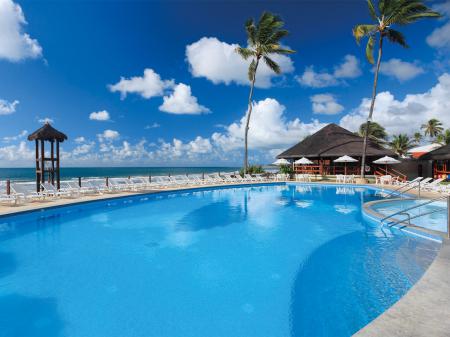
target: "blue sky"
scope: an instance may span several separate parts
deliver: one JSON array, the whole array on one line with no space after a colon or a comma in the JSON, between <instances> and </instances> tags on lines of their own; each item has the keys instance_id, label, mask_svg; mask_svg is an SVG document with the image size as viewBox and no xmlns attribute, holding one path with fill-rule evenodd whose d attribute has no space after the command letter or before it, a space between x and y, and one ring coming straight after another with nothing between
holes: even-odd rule
<instances>
[{"instance_id":1,"label":"blue sky","mask_svg":"<svg viewBox=\"0 0 450 337\"><path fill-rule=\"evenodd\" d=\"M32 144L26 141L26 135L39 127L46 118L70 137L63 145L64 164L74 166L119 165L137 166L194 165L238 165L242 162L243 126L249 87L246 78L246 63L238 58L233 51L235 44L245 45L246 39L243 24L248 17L258 17L264 9L280 14L291 34L283 43L298 52L294 55L278 59L285 74L276 77L263 68L257 73L258 85L254 97L255 110L250 131L251 163L268 163L280 152L331 121L355 131L366 116L373 78L372 68L364 58L364 46L357 46L350 31L355 24L369 22L366 1L243 2L195 1L22 1L0 0L0 166L33 166ZM386 45L374 119L386 127L390 134L415 132L423 122L432 117L440 119L450 128L450 75L449 71L450 23L450 4L431 0L430 4L445 14L443 19L425 21L399 28L406 35L410 48L405 50L396 45Z\"/></svg>"}]
</instances>

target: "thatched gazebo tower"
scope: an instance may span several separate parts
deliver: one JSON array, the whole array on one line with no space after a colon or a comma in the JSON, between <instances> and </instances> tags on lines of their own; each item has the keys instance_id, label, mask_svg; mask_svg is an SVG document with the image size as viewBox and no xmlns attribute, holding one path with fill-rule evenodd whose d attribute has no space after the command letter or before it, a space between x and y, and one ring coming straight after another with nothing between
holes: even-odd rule
<instances>
[{"instance_id":1,"label":"thatched gazebo tower","mask_svg":"<svg viewBox=\"0 0 450 337\"><path fill-rule=\"evenodd\" d=\"M36 186L38 193L41 189L40 184L47 181L55 184L56 179L56 185L59 190L60 186L60 153L59 144L68 138L66 135L52 127L48 121L42 127L28 136L29 141L35 141L36 180ZM50 157L45 157L45 141L50 142ZM56 156L55 153L55 142L56 144Z\"/></svg>"}]
</instances>

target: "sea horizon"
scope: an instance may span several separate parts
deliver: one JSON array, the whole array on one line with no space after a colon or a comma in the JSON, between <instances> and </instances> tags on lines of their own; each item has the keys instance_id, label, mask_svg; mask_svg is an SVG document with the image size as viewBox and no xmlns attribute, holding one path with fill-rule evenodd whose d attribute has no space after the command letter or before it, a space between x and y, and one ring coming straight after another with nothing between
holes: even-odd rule
<instances>
[{"instance_id":1,"label":"sea horizon","mask_svg":"<svg viewBox=\"0 0 450 337\"><path fill-rule=\"evenodd\" d=\"M197 174L217 172L229 172L239 170L241 167L233 166L114 166L70 167L61 167L61 180L82 177L82 178L103 177L116 177L139 176L173 175L180 174ZM35 179L35 167L4 167L0 169L0 180L7 180L26 181Z\"/></svg>"}]
</instances>

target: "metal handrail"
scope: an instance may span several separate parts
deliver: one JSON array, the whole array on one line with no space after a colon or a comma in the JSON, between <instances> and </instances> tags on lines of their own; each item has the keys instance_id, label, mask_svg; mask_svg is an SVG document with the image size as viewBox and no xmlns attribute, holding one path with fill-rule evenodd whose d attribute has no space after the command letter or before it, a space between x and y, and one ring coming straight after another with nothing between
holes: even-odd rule
<instances>
[{"instance_id":1,"label":"metal handrail","mask_svg":"<svg viewBox=\"0 0 450 337\"><path fill-rule=\"evenodd\" d=\"M415 209L434 202L448 198L448 196L442 196L437 198L436 198L420 204L416 205L400 211L396 212L385 217L380 220L382 222L399 214L402 213Z\"/></svg>"},{"instance_id":2,"label":"metal handrail","mask_svg":"<svg viewBox=\"0 0 450 337\"><path fill-rule=\"evenodd\" d=\"M403 192L403 193L408 191L418 186L420 189L420 180L418 181L411 181L406 184L401 186L396 189L391 191L387 196L389 196L395 193L396 192L398 192L404 188L408 186L413 185L408 189L404 191Z\"/></svg>"},{"instance_id":3,"label":"metal handrail","mask_svg":"<svg viewBox=\"0 0 450 337\"><path fill-rule=\"evenodd\" d=\"M427 215L433 214L438 212L442 212L446 210L443 209L439 209L424 213L423 213L413 216L412 217L409 213L403 212L398 214L404 214L408 216L408 225L411 225L411 220L417 218ZM405 220L396 220L398 221L388 223L387 225L390 227L391 227L397 224L405 222Z\"/></svg>"}]
</instances>

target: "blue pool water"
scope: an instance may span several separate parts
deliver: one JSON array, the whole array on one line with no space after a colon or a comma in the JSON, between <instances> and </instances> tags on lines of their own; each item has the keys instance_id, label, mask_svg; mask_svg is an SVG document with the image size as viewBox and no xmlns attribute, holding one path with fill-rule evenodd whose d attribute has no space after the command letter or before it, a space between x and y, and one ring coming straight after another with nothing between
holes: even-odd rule
<instances>
[{"instance_id":1,"label":"blue pool water","mask_svg":"<svg viewBox=\"0 0 450 337\"><path fill-rule=\"evenodd\" d=\"M411 223L418 226L437 231L443 232L447 231L447 201L438 201L428 204L424 204L429 201L430 200L422 199L406 199L402 200L394 200L372 205L373 210L384 215L390 215L400 211L406 211L412 218ZM398 215L394 217L398 220L407 220L407 215ZM423 203L424 205L408 211L408 209L415 206L422 205Z\"/></svg>"},{"instance_id":2,"label":"blue pool water","mask_svg":"<svg viewBox=\"0 0 450 337\"><path fill-rule=\"evenodd\" d=\"M376 199L375 190L357 187L282 185L214 189L133 197L60 208L0 219L0 337L59 337L229 337L349 336L372 320L399 299L420 277L432 261L440 247L438 243L381 228L377 225L363 222L361 212L361 203Z\"/></svg>"}]
</instances>

